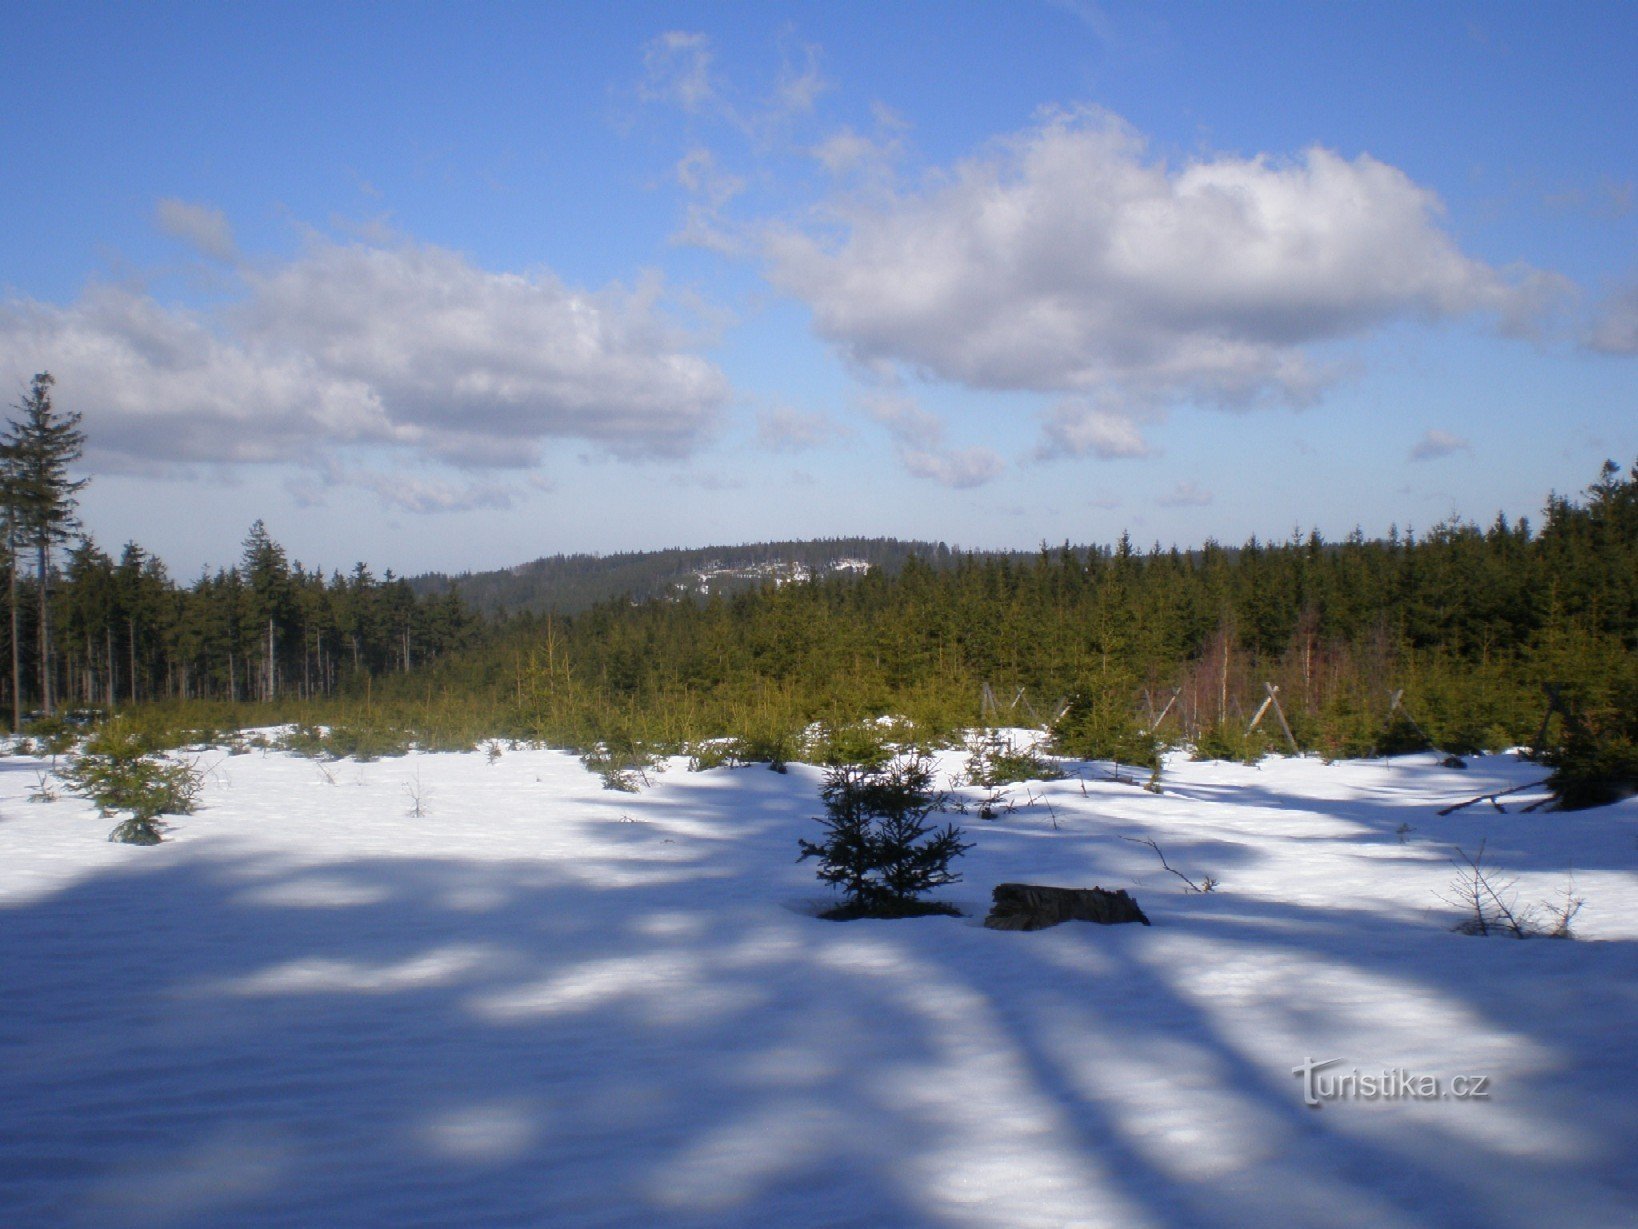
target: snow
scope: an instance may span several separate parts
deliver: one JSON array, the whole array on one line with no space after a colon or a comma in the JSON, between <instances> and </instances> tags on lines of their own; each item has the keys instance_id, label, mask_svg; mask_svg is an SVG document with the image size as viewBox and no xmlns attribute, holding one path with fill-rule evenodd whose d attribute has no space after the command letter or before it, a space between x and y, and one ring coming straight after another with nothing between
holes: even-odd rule
<instances>
[{"instance_id":1,"label":"snow","mask_svg":"<svg viewBox=\"0 0 1638 1229\"><path fill-rule=\"evenodd\" d=\"M1543 775L1510 755L1445 770L1430 755L1347 765L1272 759L1257 767L1168 760L1159 796L1084 764L1079 777L1011 789L1019 808L993 821L954 816L977 846L959 863L966 880L942 893L970 916L832 923L813 915L829 901L795 843L816 830L818 771L801 765L688 773L677 759L638 796L609 792L569 754L515 749L324 765L278 753L199 752L205 804L152 849L108 844L112 823L75 798L31 804L39 762L0 759L0 1219L6 1226L1194 1226L1630 1226L1638 1217L1638 841L1638 801L1578 814L1520 813L1531 792L1438 817L1439 807ZM1573 870L1579 941L1484 939L1453 934L1451 846L1478 849L1524 903L1553 902ZM994 884L1014 880L1131 889L1155 925L991 932L979 924ZM1489 1077L1487 1099L1333 1099L1309 1109L1293 1067L1337 1058L1336 1072ZM1190 894L1147 847L1121 837L1155 840L1171 865L1219 890Z\"/></svg>"}]
</instances>

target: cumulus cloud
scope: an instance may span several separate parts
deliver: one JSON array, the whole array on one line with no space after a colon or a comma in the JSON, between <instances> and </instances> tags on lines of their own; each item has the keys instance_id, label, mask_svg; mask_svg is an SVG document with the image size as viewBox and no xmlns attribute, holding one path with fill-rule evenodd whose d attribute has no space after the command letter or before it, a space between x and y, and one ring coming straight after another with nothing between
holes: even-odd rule
<instances>
[{"instance_id":1,"label":"cumulus cloud","mask_svg":"<svg viewBox=\"0 0 1638 1229\"><path fill-rule=\"evenodd\" d=\"M1101 459L1142 458L1154 455L1154 451L1142 435L1135 414L1129 411L1092 404L1083 399L1073 398L1059 402L1045 416L1042 440L1034 453L1037 460L1048 460L1066 456L1095 455Z\"/></svg>"},{"instance_id":2,"label":"cumulus cloud","mask_svg":"<svg viewBox=\"0 0 1638 1229\"><path fill-rule=\"evenodd\" d=\"M1402 172L1366 155L1350 159L1317 146L1288 161L1220 155L1173 167L1150 156L1135 130L1107 113L1083 110L1046 115L1037 125L910 189L880 191L831 201L832 230L771 227L762 245L770 279L811 306L816 331L867 368L889 363L977 388L1112 393L1148 405L1188 398L1226 406L1311 401L1334 375L1305 352L1314 343L1356 335L1397 317L1446 318L1482 312L1514 327L1529 319L1556 283L1544 275L1503 273L1463 255L1439 226L1441 203ZM869 153L860 139L841 133L819 151L822 160L841 169Z\"/></svg>"},{"instance_id":3,"label":"cumulus cloud","mask_svg":"<svg viewBox=\"0 0 1638 1229\"><path fill-rule=\"evenodd\" d=\"M1623 291L1613 295L1604 301L1585 339L1585 344L1594 351L1614 355L1638 355L1638 282Z\"/></svg>"},{"instance_id":4,"label":"cumulus cloud","mask_svg":"<svg viewBox=\"0 0 1638 1229\"><path fill-rule=\"evenodd\" d=\"M1459 452L1471 451L1471 446L1468 440L1449 432L1438 429L1429 429L1410 451L1409 459L1413 461L1424 461L1446 457Z\"/></svg>"},{"instance_id":5,"label":"cumulus cloud","mask_svg":"<svg viewBox=\"0 0 1638 1229\"><path fill-rule=\"evenodd\" d=\"M965 489L982 485L999 476L1005 469L1005 461L993 450L981 447L953 448L946 445L943 422L908 397L875 393L865 399L864 408L872 418L886 427L893 438L900 463L912 476L931 480L952 488Z\"/></svg>"},{"instance_id":6,"label":"cumulus cloud","mask_svg":"<svg viewBox=\"0 0 1638 1229\"><path fill-rule=\"evenodd\" d=\"M207 258L230 264L238 258L238 251L231 227L225 215L217 209L172 198L159 200L155 210L155 223L163 232L183 241Z\"/></svg>"},{"instance_id":7,"label":"cumulus cloud","mask_svg":"<svg viewBox=\"0 0 1638 1229\"><path fill-rule=\"evenodd\" d=\"M555 437L589 441L621 457L685 455L712 430L729 393L726 378L665 321L658 282L591 293L569 288L549 273L495 273L478 268L457 253L427 245L341 244L315 238L299 256L280 265L238 270L239 299L208 311L169 306L128 287L96 286L65 307L18 299L0 303L0 352L55 373L64 402L84 412L91 445L109 466L163 462L257 462L311 459L336 444L393 444L430 458L469 466L520 467L536 462L542 442Z\"/></svg>"}]
</instances>

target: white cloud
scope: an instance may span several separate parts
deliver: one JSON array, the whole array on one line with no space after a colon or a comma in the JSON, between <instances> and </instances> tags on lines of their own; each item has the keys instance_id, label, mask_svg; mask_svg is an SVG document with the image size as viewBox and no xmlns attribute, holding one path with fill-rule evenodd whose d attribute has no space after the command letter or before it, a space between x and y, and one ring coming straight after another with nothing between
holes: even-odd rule
<instances>
[{"instance_id":1,"label":"white cloud","mask_svg":"<svg viewBox=\"0 0 1638 1229\"><path fill-rule=\"evenodd\" d=\"M811 113L820 95L832 88L831 83L824 78L819 68L820 48L813 44L804 44L801 49L803 62L800 71L787 60L782 64L770 108L776 115L791 116Z\"/></svg>"},{"instance_id":2,"label":"white cloud","mask_svg":"<svg viewBox=\"0 0 1638 1229\"><path fill-rule=\"evenodd\" d=\"M873 419L886 427L896 440L913 443L936 444L942 440L944 427L942 421L924 409L911 397L880 393L865 396L863 403L866 413Z\"/></svg>"},{"instance_id":3,"label":"white cloud","mask_svg":"<svg viewBox=\"0 0 1638 1229\"><path fill-rule=\"evenodd\" d=\"M225 263L231 263L238 259L238 250L230 224L221 210L166 197L156 204L155 222L162 231L187 243L205 257Z\"/></svg>"},{"instance_id":4,"label":"white cloud","mask_svg":"<svg viewBox=\"0 0 1638 1229\"><path fill-rule=\"evenodd\" d=\"M930 479L950 488L967 489L982 485L999 476L1005 469L1005 461L992 450L980 447L960 449L923 449L901 445L899 452L901 462L909 473L916 477Z\"/></svg>"},{"instance_id":5,"label":"white cloud","mask_svg":"<svg viewBox=\"0 0 1638 1229\"><path fill-rule=\"evenodd\" d=\"M709 39L705 34L679 31L669 31L651 40L644 48L643 60L645 75L638 92L643 100L673 102L689 113L699 112L717 99L716 90L711 77L712 52Z\"/></svg>"},{"instance_id":6,"label":"white cloud","mask_svg":"<svg viewBox=\"0 0 1638 1229\"><path fill-rule=\"evenodd\" d=\"M1066 456L1083 456L1090 453L1102 459L1141 458L1154 455L1154 451L1144 438L1133 413L1091 404L1083 399L1073 398L1059 402L1045 416L1042 441L1034 453L1037 460L1048 460Z\"/></svg>"},{"instance_id":7,"label":"white cloud","mask_svg":"<svg viewBox=\"0 0 1638 1229\"><path fill-rule=\"evenodd\" d=\"M887 394L874 394L864 398L864 408L872 418L886 427L893 437L899 462L913 476L932 480L949 487L963 489L980 486L999 476L1005 470L1005 461L993 450L981 447L959 449L948 447L944 441L944 424L938 417L923 409L912 398Z\"/></svg>"},{"instance_id":8,"label":"white cloud","mask_svg":"<svg viewBox=\"0 0 1638 1229\"><path fill-rule=\"evenodd\" d=\"M1439 226L1440 202L1398 170L1365 155L1350 159L1316 146L1292 161L1220 155L1173 168L1149 156L1137 132L1107 113L1085 110L1047 115L1035 126L912 188L832 201L836 230L822 234L790 226L770 228L762 246L772 281L811 306L816 330L867 368L892 363L976 388L1109 393L1150 405L1187 397L1225 406L1311 401L1333 375L1304 352L1311 343L1356 335L1397 317L1445 318L1483 312L1516 326L1538 309L1553 280L1527 271L1508 276L1461 254ZM817 153L828 164L842 169L868 154L863 140L842 132Z\"/></svg>"},{"instance_id":9,"label":"white cloud","mask_svg":"<svg viewBox=\"0 0 1638 1229\"><path fill-rule=\"evenodd\" d=\"M328 462L293 475L284 486L300 506L324 506L326 491L339 486L353 486L373 492L385 506L417 514L447 513L483 509L507 510L513 506L516 492L506 485L487 481L453 482L433 475L345 466Z\"/></svg>"},{"instance_id":10,"label":"white cloud","mask_svg":"<svg viewBox=\"0 0 1638 1229\"><path fill-rule=\"evenodd\" d=\"M774 452L801 452L821 447L832 442L845 434L844 428L827 415L820 413L805 413L790 407L780 406L757 413L757 439L761 446Z\"/></svg>"},{"instance_id":11,"label":"white cloud","mask_svg":"<svg viewBox=\"0 0 1638 1229\"><path fill-rule=\"evenodd\" d=\"M1208 490L1202 488L1193 481L1179 481L1171 492L1156 499L1159 505L1165 507L1202 507L1214 503L1214 495Z\"/></svg>"},{"instance_id":12,"label":"white cloud","mask_svg":"<svg viewBox=\"0 0 1638 1229\"><path fill-rule=\"evenodd\" d=\"M694 146L680 159L675 169L677 180L687 191L700 197L712 207L721 208L744 190L744 180L722 171L713 152L704 146Z\"/></svg>"},{"instance_id":13,"label":"white cloud","mask_svg":"<svg viewBox=\"0 0 1638 1229\"><path fill-rule=\"evenodd\" d=\"M711 150L702 146L694 146L680 159L675 168L676 180L690 196L682 226L671 240L675 244L702 248L727 256L740 256L744 245L736 233L737 228L725 220L724 211L727 205L744 191L746 181L723 170Z\"/></svg>"},{"instance_id":14,"label":"white cloud","mask_svg":"<svg viewBox=\"0 0 1638 1229\"><path fill-rule=\"evenodd\" d=\"M1622 292L1612 295L1601 304L1596 318L1585 339L1585 344L1594 351L1614 355L1638 355L1638 283Z\"/></svg>"},{"instance_id":15,"label":"white cloud","mask_svg":"<svg viewBox=\"0 0 1638 1229\"><path fill-rule=\"evenodd\" d=\"M446 462L500 468L532 465L546 439L590 441L621 457L686 455L712 430L730 391L725 377L663 319L658 282L588 294L566 286L549 273L495 273L477 268L457 253L427 245L340 244L315 239L300 256L280 265L238 272L240 300L205 312L170 306L131 289L98 285L65 307L18 299L0 303L0 354L21 365L55 373L63 403L83 412L95 458L109 467L153 462L259 462L309 459L338 444L391 444Z\"/></svg>"},{"instance_id":16,"label":"white cloud","mask_svg":"<svg viewBox=\"0 0 1638 1229\"><path fill-rule=\"evenodd\" d=\"M830 174L839 176L847 174L860 167L875 164L883 158L883 151L876 141L858 134L850 128L845 127L831 134L812 148L812 155Z\"/></svg>"},{"instance_id":17,"label":"white cloud","mask_svg":"<svg viewBox=\"0 0 1638 1229\"><path fill-rule=\"evenodd\" d=\"M1409 460L1420 461L1442 458L1464 451L1471 451L1471 446L1469 441L1452 433L1438 429L1429 429L1410 451Z\"/></svg>"}]
</instances>

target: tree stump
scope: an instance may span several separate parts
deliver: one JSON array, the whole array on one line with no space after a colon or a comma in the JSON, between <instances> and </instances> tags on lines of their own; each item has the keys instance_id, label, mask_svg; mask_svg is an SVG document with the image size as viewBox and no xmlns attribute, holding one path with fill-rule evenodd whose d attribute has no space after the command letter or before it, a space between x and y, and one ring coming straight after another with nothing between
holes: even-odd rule
<instances>
[{"instance_id":1,"label":"tree stump","mask_svg":"<svg viewBox=\"0 0 1638 1229\"><path fill-rule=\"evenodd\" d=\"M993 906L984 923L987 928L1003 930L1038 930L1072 920L1082 920L1105 925L1132 922L1151 925L1133 897L1124 890L1107 891L1099 887L1079 889L1012 883L996 885L992 894Z\"/></svg>"}]
</instances>

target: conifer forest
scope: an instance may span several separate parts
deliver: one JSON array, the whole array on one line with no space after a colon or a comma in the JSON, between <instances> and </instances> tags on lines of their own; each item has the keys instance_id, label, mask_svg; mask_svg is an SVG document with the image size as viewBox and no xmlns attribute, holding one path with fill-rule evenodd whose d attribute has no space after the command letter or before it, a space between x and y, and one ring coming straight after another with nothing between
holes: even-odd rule
<instances>
[{"instance_id":1,"label":"conifer forest","mask_svg":"<svg viewBox=\"0 0 1638 1229\"><path fill-rule=\"evenodd\" d=\"M537 608L476 614L453 581L421 586L361 564L329 575L291 560L261 521L250 527L237 564L182 584L135 541L112 554L77 531L71 466L84 442L77 416L52 406L50 376L38 378L4 437L8 565L7 674L0 687L18 720L148 709L161 727L263 725L275 720L385 724L422 743L470 745L492 735L531 738L556 745L679 748L710 738L739 738L748 755L779 756L807 726L893 715L933 741L979 725L1051 725L1064 752L1151 764L1159 747L1186 743L1231 759L1297 749L1342 758L1431 744L1455 754L1544 741L1599 773L1631 774L1638 694L1638 473L1609 462L1581 494L1548 496L1539 525L1498 516L1489 526L1454 521L1368 541L1359 531L1335 543L1299 530L1283 540L1199 547L1045 545L1034 555L911 551L881 567L756 585L733 594L620 595L568 614Z\"/></svg>"}]
</instances>

